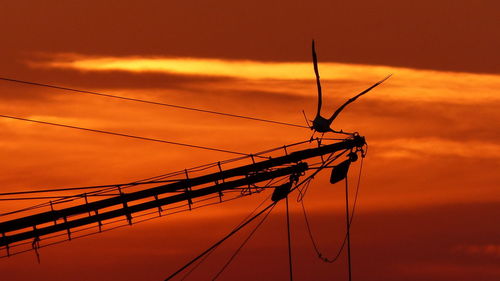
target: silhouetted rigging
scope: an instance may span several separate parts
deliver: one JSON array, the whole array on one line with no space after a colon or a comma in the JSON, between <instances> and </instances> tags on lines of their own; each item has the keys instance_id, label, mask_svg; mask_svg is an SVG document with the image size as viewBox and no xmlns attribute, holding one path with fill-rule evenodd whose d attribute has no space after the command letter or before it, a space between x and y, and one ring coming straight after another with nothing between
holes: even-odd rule
<instances>
[{"instance_id":1,"label":"silhouetted rigging","mask_svg":"<svg viewBox=\"0 0 500 281\"><path fill-rule=\"evenodd\" d=\"M303 160L337 152L361 148L365 143L363 138L358 136L339 142L299 151L291 152L286 147L282 148L286 155L256 162L251 164L196 177L187 177L166 184L129 193L125 193L119 184L113 191L116 195L100 200L57 210L50 204L51 210L44 212L3 222L0 223L0 247L8 247L17 242L29 239L40 239L49 234L66 231L68 239L72 239L71 230L90 225L98 225L100 230L104 221L119 217L125 217L129 224L133 223L133 214L156 209L161 215L163 206L186 202L190 210L196 198L203 198L212 194L222 202L224 193L233 191L242 186L249 186L241 191L243 195L262 190L256 183L291 175L299 175L308 170L309 166ZM119 209L108 211L100 211L115 206L123 206ZM149 184L144 182L136 185ZM51 222L55 225L45 225ZM319 168L314 173L320 172ZM81 217L84 213L88 216ZM248 192L243 193L247 188Z\"/></svg>"},{"instance_id":2,"label":"silhouetted rigging","mask_svg":"<svg viewBox=\"0 0 500 281\"><path fill-rule=\"evenodd\" d=\"M311 144L313 137L307 141L254 154L138 136L37 120L1 114L0 117L41 124L81 130L136 139L240 155L241 157L123 184L10 192L0 193L0 201L56 199L48 202L9 212L1 213L0 217L16 215L15 217L0 223L0 249L5 249L7 253L3 257L34 250L39 260L39 248L86 236L124 226L134 224L163 216L233 200L269 189L275 189L270 199L274 201L257 213L246 218L226 236L169 276L166 280L170 280L193 264L195 266L181 279L184 280L196 268L222 243L260 216L266 214L215 276L213 280L218 278L266 219L279 201L285 198L288 242L289 280L293 280L291 240L288 199L288 195L297 189L299 194L297 201L301 202L308 231L315 250L322 261L331 262L337 260L347 242L349 274L351 281L350 228L354 215L358 194L362 165L362 160L352 212L350 216L349 195L347 176L349 166L358 159L358 153L363 159L366 153L364 138L355 133L346 133L341 130L337 131L331 128L333 122L345 107L389 78L391 74L345 102L327 119L321 115L323 99L314 40L312 40L312 55L318 93L318 102L316 115L311 126L306 126L246 116L106 94L51 85L0 77L1 80L150 104L283 125L310 129L323 134L329 132L346 134L348 137L332 144L324 144L323 141L338 139L319 138L317 147L293 151L288 150L296 145ZM331 184L345 179L346 205L346 235L336 256L331 260L321 254L312 234L303 201L309 185L316 174L327 168L332 168ZM224 169L221 165L251 159L252 163ZM59 195L52 193L84 190L81 194ZM275 152L282 148L284 155L271 157L266 153ZM12 197L16 195L33 194L47 193L43 196ZM348 158L336 165L330 166L342 156ZM320 162L305 162L313 158L321 158ZM41 211L37 209L46 209L50 207L50 211ZM253 213L267 201L269 196ZM94 199L97 197L108 197L104 199ZM301 176L307 177L299 182ZM17 250L20 246L26 249Z\"/></svg>"},{"instance_id":3,"label":"silhouetted rigging","mask_svg":"<svg viewBox=\"0 0 500 281\"><path fill-rule=\"evenodd\" d=\"M169 276L164 280L166 281L170 280L175 277L179 274L197 261L201 259L208 254L209 254L221 244L239 231L245 226L253 220L275 206L279 201L287 197L288 196L282 197L277 201L274 201L258 213L249 219L243 224L233 230L223 238L214 244L197 256L188 262L183 266ZM326 168L338 158L334 157L329 160L322 163L318 169L299 182L296 182L293 187L289 188L288 194L299 188L303 185L308 183L312 179L321 171ZM365 144L364 140L362 145L356 147L359 151L363 153L361 150ZM237 251L241 250L238 247ZM289 255L290 260L292 255Z\"/></svg>"}]
</instances>

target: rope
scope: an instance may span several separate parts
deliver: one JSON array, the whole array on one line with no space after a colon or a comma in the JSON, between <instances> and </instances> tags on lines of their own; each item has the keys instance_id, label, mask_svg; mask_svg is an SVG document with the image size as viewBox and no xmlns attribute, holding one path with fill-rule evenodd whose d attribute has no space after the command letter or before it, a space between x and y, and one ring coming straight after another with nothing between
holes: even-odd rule
<instances>
[{"instance_id":1,"label":"rope","mask_svg":"<svg viewBox=\"0 0 500 281\"><path fill-rule=\"evenodd\" d=\"M118 136L137 139L142 140L154 142L164 143L174 145L183 146L187 147L207 150L227 153L239 155L243 155L248 156L250 154L221 149L202 146L182 143L152 138L138 136L126 134L107 131L87 128L56 123L49 122L30 119L12 116L4 115L0 115L0 117L17 120L36 123L41 124L61 127L80 130L93 132L98 133Z\"/></svg>"},{"instance_id":2,"label":"rope","mask_svg":"<svg viewBox=\"0 0 500 281\"><path fill-rule=\"evenodd\" d=\"M342 242L342 243L338 250L336 254L333 258L328 258L323 256L323 255L320 251L311 229L306 209L302 199L301 204L306 225L311 242L316 253L319 259L325 262L330 263L336 262L340 256L344 248L347 241L347 231ZM352 209L350 218L349 223L351 225L354 218L357 202L359 191L363 167L363 163L364 157L361 158L360 169L358 175L358 179L356 189L355 196Z\"/></svg>"},{"instance_id":3,"label":"rope","mask_svg":"<svg viewBox=\"0 0 500 281\"><path fill-rule=\"evenodd\" d=\"M6 198L0 198L0 201L18 201L33 200L37 200L56 199L68 198L77 197L82 197L79 195L75 195L73 196L49 196L31 197L24 197ZM112 195L91 195L94 196L114 196Z\"/></svg>"},{"instance_id":4,"label":"rope","mask_svg":"<svg viewBox=\"0 0 500 281\"><path fill-rule=\"evenodd\" d=\"M193 259L178 270L165 279L165 281L171 280L174 277L192 264L217 247L236 233L251 222L268 210L273 207L276 203L277 202L273 202L265 208L245 222L236 228L220 240L214 244L202 253Z\"/></svg>"},{"instance_id":5,"label":"rope","mask_svg":"<svg viewBox=\"0 0 500 281\"><path fill-rule=\"evenodd\" d=\"M101 229L97 232L88 233L87 231L97 227L95 226L85 227L72 231L72 235L71 240L81 238L98 234L103 232L107 232L115 229L129 226L128 220L125 217L120 219L114 220L107 222L103 222L102 225L103 229ZM194 207L190 210L187 203L182 205L164 209L168 213L161 216L169 215L173 215L178 213L185 212L213 205L220 204L218 200L217 202L208 203ZM161 217L156 210L150 212L134 216L134 225L140 223ZM30 248L6 255L0 255L1 258L18 255L35 249ZM43 244L38 247L42 248L62 243L70 240L66 239ZM62 233L45 237L48 240L60 237L66 237L67 233ZM10 247L11 249L33 243L31 241L26 241ZM242 195L237 196L229 199L226 199L222 202L227 202L239 199ZM218 198L218 195L204 199L194 203L198 203L212 199ZM103 227L113 225L118 223L118 225L107 228ZM81 235L76 235L76 233L85 233ZM145 216L145 219L138 219ZM119 224L123 222L125 224Z\"/></svg>"},{"instance_id":6,"label":"rope","mask_svg":"<svg viewBox=\"0 0 500 281\"><path fill-rule=\"evenodd\" d=\"M348 178L346 176L345 181L345 196L346 216L346 224L347 244L347 249L348 269L348 277L349 281L353 280L352 279L351 264L351 257L350 236L350 225L349 206L349 202L348 198L349 198Z\"/></svg>"},{"instance_id":7,"label":"rope","mask_svg":"<svg viewBox=\"0 0 500 281\"><path fill-rule=\"evenodd\" d=\"M226 263L215 276L211 281L215 281L224 271L231 263L241 250L251 238L267 218L274 208L275 204L266 214L250 233L242 243L236 250Z\"/></svg>"},{"instance_id":8,"label":"rope","mask_svg":"<svg viewBox=\"0 0 500 281\"><path fill-rule=\"evenodd\" d=\"M12 192L0 193L0 196L18 195L25 194L47 193L54 192L69 191L80 190L97 189L101 189L109 187L113 187L120 186L120 184L116 184L112 185L104 185L94 186L82 187L62 188L50 189L30 190L16 192ZM156 183L158 182L156 182L147 182L143 184ZM130 184L131 186L134 183ZM142 184L144 183L139 183Z\"/></svg>"},{"instance_id":9,"label":"rope","mask_svg":"<svg viewBox=\"0 0 500 281\"><path fill-rule=\"evenodd\" d=\"M95 189L100 189L92 193L101 191L105 189L105 188L116 187L120 186L121 187L135 186L140 185L149 184L153 184L179 181L177 180L160 180L162 181L136 182L124 184L99 185L95 186L77 187L63 188L45 189L35 190L28 190L24 191L12 192L0 193L0 196L7 196L14 195L29 194L44 193L48 193L66 191L84 190ZM78 194L81 195L83 194ZM76 196L78 195L73 195Z\"/></svg>"},{"instance_id":10,"label":"rope","mask_svg":"<svg viewBox=\"0 0 500 281\"><path fill-rule=\"evenodd\" d=\"M181 281L185 280L193 272L212 254L215 249L214 247L214 249L205 255L200 261L200 262L195 265L182 277ZM270 197L271 196L267 196L259 205L242 220L235 228L239 227L242 224L254 214Z\"/></svg>"},{"instance_id":11,"label":"rope","mask_svg":"<svg viewBox=\"0 0 500 281\"><path fill-rule=\"evenodd\" d=\"M318 172L326 167L341 156L345 154L348 150L349 149L347 149L336 155L333 153L328 156L327 159L319 163L323 164L318 168L314 168L310 167L309 169L318 169ZM315 177L310 177L301 190L299 187L299 193L297 197L297 202L301 202L305 196L311 181ZM324 164L327 163L329 164Z\"/></svg>"},{"instance_id":12,"label":"rope","mask_svg":"<svg viewBox=\"0 0 500 281\"><path fill-rule=\"evenodd\" d=\"M289 213L289 206L288 197L287 195L285 199L286 205L286 216L287 230L288 246L288 250L289 270L289 275L290 281L293 281L292 255L291 240L290 222Z\"/></svg>"},{"instance_id":13,"label":"rope","mask_svg":"<svg viewBox=\"0 0 500 281\"><path fill-rule=\"evenodd\" d=\"M216 248L221 244L248 224L270 208L272 208L278 202L273 202L264 209L236 228L223 238L214 244L206 250L194 258L164 280L166 281L170 280L192 264ZM299 188L299 187L313 178L323 169L333 162L336 159L331 159L333 160L327 161L310 175L300 182L295 185L289 192L290 193Z\"/></svg>"},{"instance_id":14,"label":"rope","mask_svg":"<svg viewBox=\"0 0 500 281\"><path fill-rule=\"evenodd\" d=\"M78 190L101 189L96 192L98 192L104 188L114 188L120 186L123 188L140 185L147 184L155 184L160 183L173 182L178 181L177 179L173 180L166 180L165 178L171 177L179 174L180 173L184 174L186 170L181 170L139 180L130 183L120 184L97 185L91 186L70 187L64 188L49 188L34 190L30 190L15 192L10 192L0 193L0 196L19 195L24 194L47 193L51 192L70 191ZM188 172L196 172L200 171L216 166L218 163L223 164L234 162L252 156L252 155L245 155L245 157L241 157L229 159L221 162L217 162L213 163L205 164L187 169ZM282 149L284 147L278 147L253 154L254 157L268 158L260 155ZM285 146L287 147L291 147L310 142L307 140L305 141L298 142Z\"/></svg>"},{"instance_id":15,"label":"rope","mask_svg":"<svg viewBox=\"0 0 500 281\"><path fill-rule=\"evenodd\" d=\"M78 187L44 189L13 192L0 193L0 196L6 196L26 194L31 194L79 190L97 189L99 190L90 191L74 195L62 196L58 200L54 200L53 203L64 203L73 201L85 196L102 196L101 194L115 190L119 186L123 189L144 184L155 184L176 181L178 180L168 180L168 178L176 176L180 174L184 174L186 170L181 170L139 180L123 184L115 184ZM252 157L247 155L218 162L201 165L187 169L190 172L195 172L202 171L221 164L226 164ZM48 202L4 213L0 213L0 217L44 207L49 206ZM278 147L268 150L259 152L253 155L254 157L267 158L263 154L283 149L283 147ZM308 140L304 141L298 142L284 146L288 148L311 142Z\"/></svg>"},{"instance_id":16,"label":"rope","mask_svg":"<svg viewBox=\"0 0 500 281\"><path fill-rule=\"evenodd\" d=\"M301 128L305 128L309 129L309 127L301 125L290 123L259 118L228 113L214 111L184 106L177 105L158 102L126 97L107 94L96 92L88 91L59 86L40 83L33 82L14 79L2 77L0 77L0 80L12 82L25 84L35 86L44 87L68 91L100 96L111 98L143 103L161 106L174 108L193 111L206 113L230 117L250 120L269 123L280 125L296 127Z\"/></svg>"}]
</instances>

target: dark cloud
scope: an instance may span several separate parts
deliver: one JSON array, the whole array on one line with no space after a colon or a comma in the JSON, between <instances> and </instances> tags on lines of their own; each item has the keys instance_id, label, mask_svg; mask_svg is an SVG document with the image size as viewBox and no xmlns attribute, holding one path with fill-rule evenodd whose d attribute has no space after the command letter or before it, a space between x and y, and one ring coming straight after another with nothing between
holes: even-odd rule
<instances>
[{"instance_id":1,"label":"dark cloud","mask_svg":"<svg viewBox=\"0 0 500 281\"><path fill-rule=\"evenodd\" d=\"M333 61L376 64L478 72L499 72L498 64L494 59L500 46L500 42L497 35L496 13L499 7L497 1L490 0L458 2L449 0L432 1L428 0L411 3L396 0L382 1L357 1L348 3L323 0L305 2L291 1L284 5L279 1L255 1L250 4L224 0L213 2L170 2L151 0L139 3L131 1L112 1L104 3L97 1L73 2L45 1L41 3L15 2L3 3L1 11L3 42L1 49L4 56L16 55L20 52L75 52L92 55L161 55L262 60L267 61L310 61L310 38L318 39L320 61Z\"/></svg>"},{"instance_id":2,"label":"dark cloud","mask_svg":"<svg viewBox=\"0 0 500 281\"><path fill-rule=\"evenodd\" d=\"M26 75L22 77L11 77L32 81L85 90L97 89L101 92L129 96L126 89L136 89L146 93L151 89L151 95L145 99L232 113L275 119L297 123L305 123L300 110L305 110L310 119L315 114L316 94L313 81L288 81L270 80L254 81L222 77L189 76L150 72L144 73L134 73L122 71L84 72L69 70L39 68L33 69L24 66ZM334 127L349 130L354 127L359 131L377 138L436 137L458 141L467 140L476 140L492 142L498 139L498 135L494 129L498 122L496 102L487 102L480 100L470 103L450 102L441 100L429 101L362 98L348 106L334 123ZM55 97L62 95L84 96L81 94L0 81L0 90L5 100L27 102L34 100L42 102L55 102ZM353 79L325 82L323 115L327 116L351 96L344 93L347 88L353 88L356 83ZM303 88L309 85L312 92L307 97L285 91L290 82ZM245 90L246 84L254 83L249 90Z\"/></svg>"},{"instance_id":3,"label":"dark cloud","mask_svg":"<svg viewBox=\"0 0 500 281\"><path fill-rule=\"evenodd\" d=\"M147 72L137 73L125 71L96 71L88 72L69 69L58 69L34 68L24 67L22 75L11 74L9 73L2 77L13 79L53 85L84 90L95 89L156 89L160 88L175 89L187 89L194 88L208 82L224 82L231 81L231 78L207 76L196 75L194 76L152 72ZM0 81L1 84L9 84L17 86L17 88L24 87L31 90L34 87L21 84L12 84L13 82ZM45 88L45 92L59 92L59 90ZM35 90L43 89L42 87Z\"/></svg>"}]
</instances>

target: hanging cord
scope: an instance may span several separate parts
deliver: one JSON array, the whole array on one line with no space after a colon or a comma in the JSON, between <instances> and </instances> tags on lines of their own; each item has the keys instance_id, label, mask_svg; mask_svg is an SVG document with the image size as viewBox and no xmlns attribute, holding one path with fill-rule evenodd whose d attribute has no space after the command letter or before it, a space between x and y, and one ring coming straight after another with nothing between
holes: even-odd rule
<instances>
[{"instance_id":1,"label":"hanging cord","mask_svg":"<svg viewBox=\"0 0 500 281\"><path fill-rule=\"evenodd\" d=\"M18 80L4 77L0 77L0 80L12 82L25 84L35 86L44 87L87 94L101 96L111 98L124 100L143 103L186 110L206 113L218 115L235 118L245 119L250 120L270 123L280 125L296 127L301 128L305 128L309 129L309 127L301 125L285 122L271 120L260 118L227 113L208 110L184 106L177 105L158 102L126 97L107 94L64 87L53 85L39 83L27 81Z\"/></svg>"},{"instance_id":2,"label":"hanging cord","mask_svg":"<svg viewBox=\"0 0 500 281\"><path fill-rule=\"evenodd\" d=\"M311 183L313 179L311 179L305 183L303 188L299 189L298 192L297 198L296 200L297 202L301 202L305 196L310 184Z\"/></svg>"},{"instance_id":3,"label":"hanging cord","mask_svg":"<svg viewBox=\"0 0 500 281\"><path fill-rule=\"evenodd\" d=\"M350 281L352 280L351 263L351 254L350 233L350 226L349 203L349 192L348 183L348 179L346 176L345 181L345 197L346 217L346 225L347 245L347 249L348 269L348 280Z\"/></svg>"},{"instance_id":4,"label":"hanging cord","mask_svg":"<svg viewBox=\"0 0 500 281\"><path fill-rule=\"evenodd\" d=\"M265 215L261 220L249 234L246 238L229 259L219 271L211 281L215 281L225 270L231 263L241 250L252 237L259 228L267 218L272 211L276 205L274 205Z\"/></svg>"},{"instance_id":5,"label":"hanging cord","mask_svg":"<svg viewBox=\"0 0 500 281\"><path fill-rule=\"evenodd\" d=\"M333 258L328 258L323 255L319 249L318 245L312 231L305 206L303 201L301 201L301 204L306 225L308 232L308 234L314 249L319 259L327 263L332 263L336 262L339 258L342 252L345 247L347 240L347 231L344 237L342 243L337 252ZM351 213L349 223L351 225L354 218L357 202L360 185L362 172L363 168L363 163L364 157L362 157L361 160L356 189L355 196Z\"/></svg>"},{"instance_id":6,"label":"hanging cord","mask_svg":"<svg viewBox=\"0 0 500 281\"><path fill-rule=\"evenodd\" d=\"M287 195L285 199L286 205L286 216L287 230L288 250L289 270L289 275L290 281L293 281L292 253L291 242L290 220L289 215L289 202L288 197Z\"/></svg>"},{"instance_id":7,"label":"hanging cord","mask_svg":"<svg viewBox=\"0 0 500 281\"><path fill-rule=\"evenodd\" d=\"M39 241L40 243L40 238L37 236L36 236L32 243L32 248L35 252L38 264L42 263L41 262L39 251L40 246Z\"/></svg>"}]
</instances>

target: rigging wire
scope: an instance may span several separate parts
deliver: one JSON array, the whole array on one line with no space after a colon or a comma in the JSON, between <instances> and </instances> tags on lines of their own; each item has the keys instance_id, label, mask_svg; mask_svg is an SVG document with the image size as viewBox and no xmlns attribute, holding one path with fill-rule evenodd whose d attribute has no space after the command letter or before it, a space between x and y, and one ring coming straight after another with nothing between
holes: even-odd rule
<instances>
[{"instance_id":1,"label":"rigging wire","mask_svg":"<svg viewBox=\"0 0 500 281\"><path fill-rule=\"evenodd\" d=\"M313 176L318 173L321 169L325 167L328 167L326 166L332 162L331 160L330 162L326 163L323 162L323 164L326 164L322 166L322 168L320 168L311 176ZM299 186L301 185L297 185L296 187L291 190L294 190L295 189ZM246 156L243 158L247 157L249 156ZM305 182L300 183L302 184Z\"/></svg>"},{"instance_id":2,"label":"rigging wire","mask_svg":"<svg viewBox=\"0 0 500 281\"><path fill-rule=\"evenodd\" d=\"M35 123L41 124L61 127L80 130L93 132L98 133L118 136L136 139L154 142L164 143L174 145L182 146L199 149L228 153L232 154L249 156L250 154L233 151L222 149L203 146L182 143L153 138L145 137L114 132L94 129L87 128L81 127L50 122L37 120L6 115L0 115L0 117L5 118Z\"/></svg>"},{"instance_id":3,"label":"rigging wire","mask_svg":"<svg viewBox=\"0 0 500 281\"><path fill-rule=\"evenodd\" d=\"M86 196L92 196L95 194L99 195L114 190L119 186L123 189L144 184L151 184L175 181L179 180L168 180L169 177L172 177L185 174L185 170L180 170L156 176L138 180L129 183L121 184L115 184L95 186L48 189L32 190L25 191L0 193L0 196L5 196L25 194L32 194L48 192L68 191L77 190L81 190L103 188L98 190L73 195L63 196L59 199L51 202L55 204L70 202ZM270 149L248 156L242 156L222 161L201 165L187 169L188 172L199 172L219 165L226 164L252 157L251 156L268 159L262 155L264 154L308 143L310 143L310 140L306 140L287 145ZM8 212L0 213L0 217L22 212L50 206L50 201L32 206Z\"/></svg>"},{"instance_id":4,"label":"rigging wire","mask_svg":"<svg viewBox=\"0 0 500 281\"><path fill-rule=\"evenodd\" d=\"M292 261L292 257L291 238L290 224L289 211L289 204L288 195L285 197L286 201L286 220L287 232L288 250L289 270L289 275L290 281L293 281L293 269L292 265L293 265Z\"/></svg>"},{"instance_id":5,"label":"rigging wire","mask_svg":"<svg viewBox=\"0 0 500 281\"><path fill-rule=\"evenodd\" d=\"M174 172L172 172L148 178L125 184L118 184L95 186L49 189L30 191L0 193L0 196L14 195L35 193L50 192L61 191L80 190L95 189L103 187L109 189L103 189L93 192L100 193L106 192L120 185L123 189L141 184L168 182L165 178L172 177L180 174L184 174L185 170ZM214 163L205 164L188 169L189 172L203 171L217 165L226 164L245 159L253 156L261 158L267 158L261 155L272 152L278 150L311 142L311 140L304 141L298 142L292 144L263 151L257 153L252 155L246 155ZM49 206L50 202L46 202L29 207L9 212L0 213L0 217L44 207ZM66 196L52 202L55 203L63 203L76 200L79 197L76 195L74 196ZM88 195L91 193L81 193L80 196Z\"/></svg>"},{"instance_id":6,"label":"rigging wire","mask_svg":"<svg viewBox=\"0 0 500 281\"><path fill-rule=\"evenodd\" d=\"M165 180L165 178L171 177L180 174L184 174L186 170L179 170L181 171L171 172L156 176L143 179L128 183L122 184L97 185L93 186L73 187L65 188L55 188L47 189L31 190L15 192L8 192L0 193L0 196L18 195L25 194L30 194L50 192L69 191L78 190L101 189L96 192L104 191L102 188L114 188L118 186L125 188L143 184L152 184L169 182L178 181L176 180ZM200 165L192 168L188 169L188 172L201 171L215 166L219 164L225 164L230 163L241 160L248 157L252 157L267 158L267 157L261 155L285 148L287 148L311 142L311 140L305 140L281 147L278 147L253 154L249 155L242 153L245 156L230 159L218 162ZM344 140L343 138L338 140Z\"/></svg>"},{"instance_id":7,"label":"rigging wire","mask_svg":"<svg viewBox=\"0 0 500 281\"><path fill-rule=\"evenodd\" d=\"M350 225L349 204L349 190L348 179L346 176L345 181L345 199L346 219L346 226L347 246L347 250L348 270L348 280L351 281L352 279L352 275L351 266L352 268L351 259L351 252L350 233L350 229L351 223Z\"/></svg>"},{"instance_id":8,"label":"rigging wire","mask_svg":"<svg viewBox=\"0 0 500 281\"><path fill-rule=\"evenodd\" d=\"M200 254L175 272L165 279L165 281L171 280L174 277L192 264L217 247L236 233L251 222L267 211L275 205L276 205L276 202L273 202L266 207L258 213L253 216L245 222L233 230L228 234L220 240L214 244L202 253Z\"/></svg>"},{"instance_id":9,"label":"rigging wire","mask_svg":"<svg viewBox=\"0 0 500 281\"><path fill-rule=\"evenodd\" d=\"M182 281L186 279L188 277L214 252L215 248L213 250L208 253L195 265L184 275L180 281ZM238 227L242 224L254 214L270 197L270 195L269 195L251 212L237 225L236 225L234 229Z\"/></svg>"},{"instance_id":10,"label":"rigging wire","mask_svg":"<svg viewBox=\"0 0 500 281\"><path fill-rule=\"evenodd\" d=\"M110 231L115 229L124 227L129 226L128 220L124 218L108 222L103 222L102 227L109 225L125 222L124 224L120 224L106 229L101 229L97 232L87 233L77 236L72 235L70 240L72 240L89 236L104 232ZM220 204L220 203L217 199L217 202L211 202L198 206L194 206L190 209L188 209L189 204L187 203L181 206L177 206L165 209L163 210L167 212L166 216L167 215L173 215L182 212L190 211L209 206ZM154 219L165 215L156 215L151 217L147 217L154 214L159 214L156 210L150 212L134 216L134 224L145 222ZM0 255L0 259L1 258L12 256L35 250L31 247L28 249L22 250L14 253L10 253L10 255ZM53 245L59 244L69 240L61 240L42 245L39 245L39 249ZM79 232L84 232L97 227L95 226L91 226L72 231L72 234L75 234ZM57 238L67 236L66 232L46 237L45 239ZM27 241L19 244L14 245L10 247L11 249L28 244L32 244L32 241ZM232 198L226 199L222 202L227 202L235 200L247 195L239 195ZM212 197L201 200L195 203L203 202L218 198L220 197L217 195ZM267 201L263 201L259 208L265 202ZM143 219L138 219L142 217L146 217ZM251 214L247 216L248 218Z\"/></svg>"},{"instance_id":11,"label":"rigging wire","mask_svg":"<svg viewBox=\"0 0 500 281\"><path fill-rule=\"evenodd\" d=\"M308 178L310 181L311 177L314 177L321 169L328 166L332 161L326 161L322 162L323 166L317 170L317 171L312 174L314 175L310 175L312 176ZM293 190L297 188L301 185L305 183L303 182L307 182L305 181L302 182L294 187L292 190ZM269 185L272 181L269 181L271 182L267 185ZM329 157L327 160L330 159ZM327 162L328 163L324 163L326 162Z\"/></svg>"},{"instance_id":12,"label":"rigging wire","mask_svg":"<svg viewBox=\"0 0 500 281\"><path fill-rule=\"evenodd\" d=\"M318 169L318 171L323 169L329 165L331 163L339 158L343 155L348 151L350 151L347 149L342 151L342 152L335 155L335 153L330 154L327 158L327 159L321 161L320 163L320 167L316 168L309 167L311 168L308 169ZM303 188L299 188L299 192L297 198L297 202L301 202L305 196L309 186L313 178L310 178L309 180L305 182L305 184ZM329 163L327 164L325 166L325 163Z\"/></svg>"},{"instance_id":13,"label":"rigging wire","mask_svg":"<svg viewBox=\"0 0 500 281\"><path fill-rule=\"evenodd\" d=\"M59 188L49 188L33 190L27 190L15 192L8 192L0 193L0 196L18 195L25 194L45 193L67 191L97 189L102 189L97 191L98 192L106 188L112 188L120 186L124 189L129 187L146 184L154 184L172 182L178 181L178 179L166 180L166 178L175 176L180 174L185 175L185 169L139 180L133 182L117 184L86 186ZM205 164L187 169L188 172L198 172L218 165L219 164L225 164L235 162L251 156L262 158L268 158L261 155L263 154L282 149L284 147L277 147L275 148L242 157L234 158L223 161ZM298 142L284 146L288 148L310 142L309 139L305 141Z\"/></svg>"},{"instance_id":14,"label":"rigging wire","mask_svg":"<svg viewBox=\"0 0 500 281\"><path fill-rule=\"evenodd\" d=\"M68 198L77 197L81 197L78 195L75 195L71 196L48 196L30 197L23 197L5 198L0 198L0 201L17 201L36 200L57 199ZM112 194L111 194L109 195L91 195L94 196L117 196Z\"/></svg>"},{"instance_id":15,"label":"rigging wire","mask_svg":"<svg viewBox=\"0 0 500 281\"><path fill-rule=\"evenodd\" d=\"M252 237L264 222L272 211L276 205L274 205L265 215L254 228L249 234L246 238L224 265L215 276L211 281L215 281L225 270L239 253L242 249Z\"/></svg>"},{"instance_id":16,"label":"rigging wire","mask_svg":"<svg viewBox=\"0 0 500 281\"><path fill-rule=\"evenodd\" d=\"M277 202L273 202L264 209L241 225L232 231L227 235L223 238L214 244L202 253L197 256L190 261L168 277L164 280L166 281L170 280L192 264L210 252L240 230L267 210L273 206L277 204ZM332 163L336 159L332 159L321 164L321 166L303 180L295 185L289 192L289 194L313 178L323 169Z\"/></svg>"},{"instance_id":17,"label":"rigging wire","mask_svg":"<svg viewBox=\"0 0 500 281\"><path fill-rule=\"evenodd\" d=\"M327 263L333 263L337 261L346 245L347 239L347 231L344 237L342 243L337 252L333 258L328 258L323 255L320 250L312 232L306 209L302 199L301 204L302 208L307 230L308 230L308 234L314 249L319 259ZM356 189L353 205L349 222L350 225L352 225L355 213L360 185L363 166L363 162L364 158L362 156L361 160Z\"/></svg>"},{"instance_id":18,"label":"rigging wire","mask_svg":"<svg viewBox=\"0 0 500 281\"><path fill-rule=\"evenodd\" d=\"M301 125L285 122L277 121L266 119L234 114L215 111L196 108L171 104L140 99L120 96L90 91L82 90L59 86L41 83L20 80L2 77L0 77L0 80L12 82L25 84L35 86L44 87L62 90L94 95L117 99L137 102L149 104L186 110L206 113L230 117L250 120L269 123L280 125L296 127L309 129L309 127Z\"/></svg>"},{"instance_id":19,"label":"rigging wire","mask_svg":"<svg viewBox=\"0 0 500 281\"><path fill-rule=\"evenodd\" d=\"M112 187L127 187L148 184L154 184L170 182L175 182L179 180L157 180L159 181L138 182L140 181L123 184L98 185L93 186L62 188L47 189L33 190L20 191L16 192L12 192L0 193L0 196L18 195L25 194L48 193L54 192L69 191L79 190L100 189ZM64 197L63 195L59 197Z\"/></svg>"}]
</instances>

